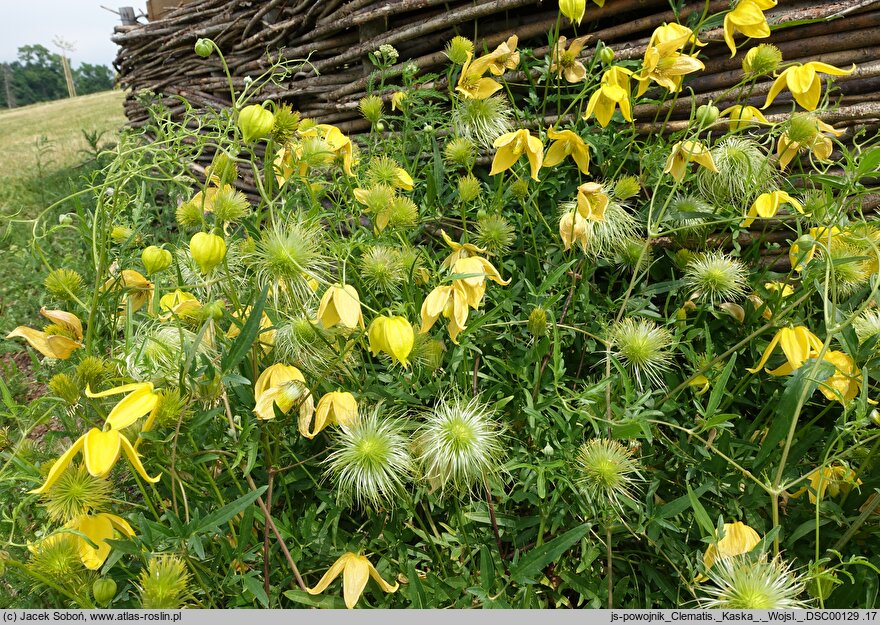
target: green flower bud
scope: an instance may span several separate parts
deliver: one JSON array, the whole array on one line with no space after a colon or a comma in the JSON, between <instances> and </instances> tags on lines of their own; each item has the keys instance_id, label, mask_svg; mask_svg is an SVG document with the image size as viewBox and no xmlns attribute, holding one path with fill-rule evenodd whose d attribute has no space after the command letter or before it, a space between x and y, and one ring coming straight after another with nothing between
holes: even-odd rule
<instances>
[{"instance_id":1,"label":"green flower bud","mask_svg":"<svg viewBox=\"0 0 880 625\"><path fill-rule=\"evenodd\" d=\"M113 579L109 578L99 578L93 583L92 590L95 601L102 607L106 607L116 595L117 585Z\"/></svg>"},{"instance_id":2,"label":"green flower bud","mask_svg":"<svg viewBox=\"0 0 880 625\"><path fill-rule=\"evenodd\" d=\"M606 65L610 65L614 60L615 56L614 51L610 47L604 46L601 50L599 54L600 59L602 63Z\"/></svg>"},{"instance_id":3,"label":"green flower bud","mask_svg":"<svg viewBox=\"0 0 880 625\"><path fill-rule=\"evenodd\" d=\"M528 319L527 328L532 337L536 338L540 338L546 335L548 326L546 310L540 306L536 306L531 312Z\"/></svg>"},{"instance_id":4,"label":"green flower bud","mask_svg":"<svg viewBox=\"0 0 880 625\"><path fill-rule=\"evenodd\" d=\"M272 131L274 127L274 114L260 105L248 105L239 112L238 125L242 132L243 138L245 142L249 142L258 140L268 136Z\"/></svg>"},{"instance_id":5,"label":"green flower bud","mask_svg":"<svg viewBox=\"0 0 880 625\"><path fill-rule=\"evenodd\" d=\"M870 413L869 416L871 420L874 425L880 427L880 413L877 409L873 409Z\"/></svg>"},{"instance_id":6,"label":"green flower bud","mask_svg":"<svg viewBox=\"0 0 880 625\"><path fill-rule=\"evenodd\" d=\"M220 300L216 300L203 306L201 313L204 319L211 318L218 320L222 318L225 310L225 303Z\"/></svg>"},{"instance_id":7,"label":"green flower bud","mask_svg":"<svg viewBox=\"0 0 880 625\"><path fill-rule=\"evenodd\" d=\"M696 112L696 120L700 127L705 128L713 124L717 119L720 113L719 108L711 104L706 104L699 106Z\"/></svg>"},{"instance_id":8,"label":"green flower bud","mask_svg":"<svg viewBox=\"0 0 880 625\"><path fill-rule=\"evenodd\" d=\"M210 39L203 38L199 38L196 42L194 47L195 53L199 56L203 58L207 58L212 54L213 50L213 45Z\"/></svg>"},{"instance_id":9,"label":"green flower bud","mask_svg":"<svg viewBox=\"0 0 880 625\"><path fill-rule=\"evenodd\" d=\"M193 259L205 274L222 262L225 257L227 249L224 239L220 236L203 232L199 232L192 236L190 243L190 252Z\"/></svg>"},{"instance_id":10,"label":"green flower bud","mask_svg":"<svg viewBox=\"0 0 880 625\"><path fill-rule=\"evenodd\" d=\"M153 245L146 248L142 251L141 259L148 276L161 272L168 268L172 263L172 253L169 251Z\"/></svg>"}]
</instances>

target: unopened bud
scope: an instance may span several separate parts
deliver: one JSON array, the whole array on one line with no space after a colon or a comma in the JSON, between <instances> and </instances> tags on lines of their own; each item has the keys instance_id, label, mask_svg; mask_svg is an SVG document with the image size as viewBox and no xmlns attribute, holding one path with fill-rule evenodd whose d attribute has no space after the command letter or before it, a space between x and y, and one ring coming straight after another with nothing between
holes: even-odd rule
<instances>
[{"instance_id":1,"label":"unopened bud","mask_svg":"<svg viewBox=\"0 0 880 625\"><path fill-rule=\"evenodd\" d=\"M171 252L153 245L146 248L142 251L141 259L148 276L161 272L168 268L172 263L172 256Z\"/></svg>"},{"instance_id":2,"label":"unopened bud","mask_svg":"<svg viewBox=\"0 0 880 625\"><path fill-rule=\"evenodd\" d=\"M274 116L272 112L259 105L248 105L241 110L239 114L238 125L242 132L243 138L245 142L249 142L261 139L267 136L272 132L274 125Z\"/></svg>"},{"instance_id":3,"label":"unopened bud","mask_svg":"<svg viewBox=\"0 0 880 625\"><path fill-rule=\"evenodd\" d=\"M195 53L199 56L203 58L207 58L212 54L213 50L213 46L212 42L208 39L204 38L199 38L196 42L194 47Z\"/></svg>"},{"instance_id":4,"label":"unopened bud","mask_svg":"<svg viewBox=\"0 0 880 625\"><path fill-rule=\"evenodd\" d=\"M192 237L190 243L190 253L202 272L206 273L222 262L226 254L226 244L223 238L217 235L202 232L198 232Z\"/></svg>"}]
</instances>

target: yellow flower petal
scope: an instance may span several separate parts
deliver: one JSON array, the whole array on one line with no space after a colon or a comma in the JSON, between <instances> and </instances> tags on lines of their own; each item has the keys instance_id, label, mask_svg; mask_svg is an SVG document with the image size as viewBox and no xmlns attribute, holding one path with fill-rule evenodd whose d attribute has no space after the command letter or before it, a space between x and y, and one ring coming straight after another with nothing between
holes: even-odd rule
<instances>
[{"instance_id":1,"label":"yellow flower petal","mask_svg":"<svg viewBox=\"0 0 880 625\"><path fill-rule=\"evenodd\" d=\"M32 494L41 494L45 492L54 485L71 463L74 456L82 450L84 444L85 434L75 441L71 447L55 461L50 469L46 479L41 487L28 491Z\"/></svg>"}]
</instances>

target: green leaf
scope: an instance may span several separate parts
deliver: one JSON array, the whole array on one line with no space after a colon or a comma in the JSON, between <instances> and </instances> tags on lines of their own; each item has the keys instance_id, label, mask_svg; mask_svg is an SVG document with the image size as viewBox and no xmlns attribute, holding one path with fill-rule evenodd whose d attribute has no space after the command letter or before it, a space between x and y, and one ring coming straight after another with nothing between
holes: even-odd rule
<instances>
[{"instance_id":1,"label":"green leaf","mask_svg":"<svg viewBox=\"0 0 880 625\"><path fill-rule=\"evenodd\" d=\"M244 495L215 511L203 518L194 520L188 528L190 534L195 534L208 531L214 529L227 522L250 505L265 492L268 486L264 486Z\"/></svg>"},{"instance_id":2,"label":"green leaf","mask_svg":"<svg viewBox=\"0 0 880 625\"><path fill-rule=\"evenodd\" d=\"M555 561L587 534L591 526L585 523L568 531L539 547L535 547L519 560L511 570L510 576L513 581L523 583L542 570L549 564Z\"/></svg>"},{"instance_id":3,"label":"green leaf","mask_svg":"<svg viewBox=\"0 0 880 625\"><path fill-rule=\"evenodd\" d=\"M693 490L689 484L687 484L687 495L694 512L695 518L704 535L709 536L714 535L715 530L715 526L712 522L710 517Z\"/></svg>"},{"instance_id":4,"label":"green leaf","mask_svg":"<svg viewBox=\"0 0 880 625\"><path fill-rule=\"evenodd\" d=\"M263 290L252 307L248 318L241 330L240 334L236 337L229 350L223 357L221 361L221 370L225 373L229 372L243 360L251 346L258 336L260 329L260 324L265 304L268 288L268 284Z\"/></svg>"},{"instance_id":5,"label":"green leaf","mask_svg":"<svg viewBox=\"0 0 880 625\"><path fill-rule=\"evenodd\" d=\"M708 419L712 419L720 404L723 397L728 390L727 383L736 361L737 354L735 352L728 361L720 377L715 381L704 416Z\"/></svg>"},{"instance_id":6,"label":"green leaf","mask_svg":"<svg viewBox=\"0 0 880 625\"><path fill-rule=\"evenodd\" d=\"M341 597L330 595L325 595L313 596L299 589L294 589L283 592L284 596L292 601L312 607L330 609L345 609L346 607Z\"/></svg>"},{"instance_id":7,"label":"green leaf","mask_svg":"<svg viewBox=\"0 0 880 625\"><path fill-rule=\"evenodd\" d=\"M695 497L699 497L709 489L709 484L702 484L694 491L689 491L688 495L682 496L658 508L655 515L658 518L664 519L676 516L688 508L690 501L691 493Z\"/></svg>"},{"instance_id":8,"label":"green leaf","mask_svg":"<svg viewBox=\"0 0 880 625\"><path fill-rule=\"evenodd\" d=\"M242 579L245 589L255 597L264 608L269 608L269 600L263 585L259 580L251 576L242 577Z\"/></svg>"}]
</instances>

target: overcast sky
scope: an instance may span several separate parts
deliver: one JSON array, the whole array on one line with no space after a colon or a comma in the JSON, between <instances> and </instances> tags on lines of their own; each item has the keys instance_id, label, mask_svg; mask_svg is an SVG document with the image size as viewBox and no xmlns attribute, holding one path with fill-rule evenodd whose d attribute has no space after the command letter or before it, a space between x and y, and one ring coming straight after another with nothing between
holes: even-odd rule
<instances>
[{"instance_id":1,"label":"overcast sky","mask_svg":"<svg viewBox=\"0 0 880 625\"><path fill-rule=\"evenodd\" d=\"M110 41L114 26L120 22L118 16L102 8L101 4L115 10L120 6L132 6L137 14L145 10L146 0L0 0L0 61L12 61L16 59L18 47L31 44L41 44L53 51L58 51L51 43L56 36L74 44L76 50L70 54L74 67L83 62L110 65L116 56L116 45Z\"/></svg>"}]
</instances>

